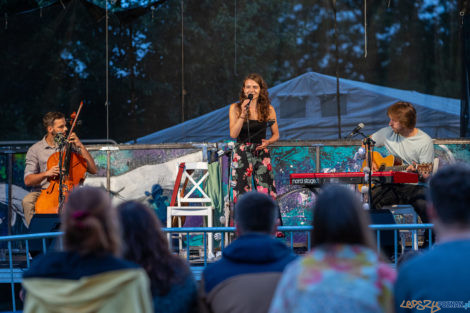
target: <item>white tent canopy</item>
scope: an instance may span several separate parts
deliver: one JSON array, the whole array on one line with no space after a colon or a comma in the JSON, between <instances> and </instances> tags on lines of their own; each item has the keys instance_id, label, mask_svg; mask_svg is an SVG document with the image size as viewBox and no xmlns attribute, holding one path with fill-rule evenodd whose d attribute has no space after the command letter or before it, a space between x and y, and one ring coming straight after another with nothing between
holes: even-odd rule
<instances>
[{"instance_id":1,"label":"white tent canopy","mask_svg":"<svg viewBox=\"0 0 470 313\"><path fill-rule=\"evenodd\" d=\"M418 117L417 126L434 138L458 138L460 131L460 100L423 94L413 91L402 90L380 86L340 78L341 120L342 136L346 135L361 122L366 125L363 130L365 134L371 134L382 127L388 125L389 120L386 114L387 108L398 100L410 102L416 107ZM277 114L281 140L297 140L338 139L338 125L336 95L336 77L310 72L290 80L269 89L271 100ZM219 142L229 139L229 124L228 119L229 105L206 114L199 117L137 139L136 143L143 144L180 142Z\"/></svg>"}]
</instances>

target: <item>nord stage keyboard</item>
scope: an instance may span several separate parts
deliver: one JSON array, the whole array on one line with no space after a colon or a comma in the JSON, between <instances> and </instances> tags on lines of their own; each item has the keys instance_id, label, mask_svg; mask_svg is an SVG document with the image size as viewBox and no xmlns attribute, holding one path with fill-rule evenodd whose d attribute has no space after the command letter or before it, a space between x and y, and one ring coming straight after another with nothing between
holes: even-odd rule
<instances>
[{"instance_id":1,"label":"nord stage keyboard","mask_svg":"<svg viewBox=\"0 0 470 313\"><path fill-rule=\"evenodd\" d=\"M334 173L302 173L290 174L290 185L303 185L309 187L319 187L325 184L337 183L344 184L365 184L363 172L338 172ZM402 183L418 183L418 174L416 173L393 171L384 171L380 172L373 172L372 177L372 184L395 183L397 184Z\"/></svg>"}]
</instances>

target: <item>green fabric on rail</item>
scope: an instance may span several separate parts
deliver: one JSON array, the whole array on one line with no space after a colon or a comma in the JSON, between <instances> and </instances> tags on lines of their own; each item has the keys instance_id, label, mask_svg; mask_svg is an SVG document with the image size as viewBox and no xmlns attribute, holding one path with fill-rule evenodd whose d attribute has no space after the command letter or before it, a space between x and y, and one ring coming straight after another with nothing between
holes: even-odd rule
<instances>
[{"instance_id":1,"label":"green fabric on rail","mask_svg":"<svg viewBox=\"0 0 470 313\"><path fill-rule=\"evenodd\" d=\"M224 206L223 191L222 184L220 164L219 162L213 162L208 165L209 176L207 182L204 188L204 190L211 199L214 207L214 218L213 225L216 227L225 226L220 223L220 217L225 213L223 212Z\"/></svg>"},{"instance_id":2,"label":"green fabric on rail","mask_svg":"<svg viewBox=\"0 0 470 313\"><path fill-rule=\"evenodd\" d=\"M213 162L208 165L208 169L209 175L207 180L203 188L204 192L209 196L212 201L214 207L213 216L213 226L216 227L226 226L221 224L220 219L221 216L224 215L224 206L223 191L220 166L219 162ZM190 246L201 246L203 242L202 235L190 235ZM218 245L217 241L214 241L214 249Z\"/></svg>"}]
</instances>

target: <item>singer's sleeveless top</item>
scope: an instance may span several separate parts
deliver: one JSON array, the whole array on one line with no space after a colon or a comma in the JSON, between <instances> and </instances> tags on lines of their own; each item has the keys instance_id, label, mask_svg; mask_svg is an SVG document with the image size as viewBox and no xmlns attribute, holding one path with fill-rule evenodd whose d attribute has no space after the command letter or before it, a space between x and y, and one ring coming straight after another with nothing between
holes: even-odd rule
<instances>
[{"instance_id":1,"label":"singer's sleeveless top","mask_svg":"<svg viewBox=\"0 0 470 313\"><path fill-rule=\"evenodd\" d=\"M267 122L261 122L257 120L251 120L250 118L249 123L244 121L242 128L237 139L237 143L254 143L258 144L262 143L262 139L266 139L266 130ZM248 123L249 125L249 131L251 142L249 138L248 131Z\"/></svg>"}]
</instances>

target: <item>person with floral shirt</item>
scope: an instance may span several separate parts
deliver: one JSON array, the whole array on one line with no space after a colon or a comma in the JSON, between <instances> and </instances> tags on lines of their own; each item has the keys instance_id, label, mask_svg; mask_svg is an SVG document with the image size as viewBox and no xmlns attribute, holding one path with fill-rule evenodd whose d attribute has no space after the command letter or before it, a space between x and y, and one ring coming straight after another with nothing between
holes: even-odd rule
<instances>
[{"instance_id":1,"label":"person with floral shirt","mask_svg":"<svg viewBox=\"0 0 470 313\"><path fill-rule=\"evenodd\" d=\"M395 270L382 261L382 257L375 252L372 234L368 227L368 217L356 196L351 190L341 186L327 186L318 197L313 212L314 218L310 253L288 265L278 286L270 308L270 313L284 312L355 312L366 313L393 312L393 287L396 277Z\"/></svg>"}]
</instances>

